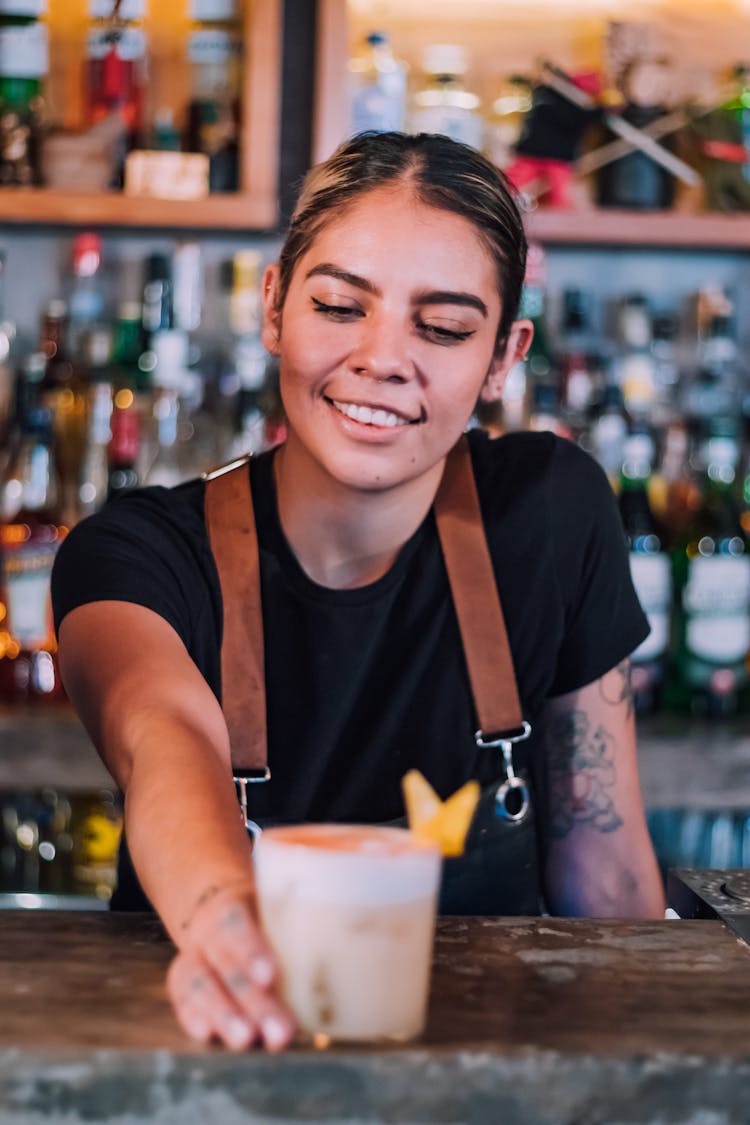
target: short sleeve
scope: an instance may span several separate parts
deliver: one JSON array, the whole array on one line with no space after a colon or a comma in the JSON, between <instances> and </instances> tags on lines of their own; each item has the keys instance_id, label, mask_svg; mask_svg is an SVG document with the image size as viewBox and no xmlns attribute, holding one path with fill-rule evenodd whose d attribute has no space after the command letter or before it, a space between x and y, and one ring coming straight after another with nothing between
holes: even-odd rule
<instances>
[{"instance_id":1,"label":"short sleeve","mask_svg":"<svg viewBox=\"0 0 750 1125\"><path fill-rule=\"evenodd\" d=\"M200 581L196 581L196 569L184 520L174 506L169 490L153 488L133 493L107 505L97 514L84 520L73 529L59 549L53 570L51 588L55 629L59 628L66 614L81 605L104 600L126 601L143 606L159 614L172 626L187 646L202 602Z\"/></svg>"},{"instance_id":2,"label":"short sleeve","mask_svg":"<svg viewBox=\"0 0 750 1125\"><path fill-rule=\"evenodd\" d=\"M557 667L549 695L554 696L578 689L599 678L632 653L649 633L648 621L640 605L631 578L627 544L617 504L607 477L592 457L570 442L559 441L551 468L549 498L549 519L554 542L556 573L564 608L564 634L557 656Z\"/></svg>"}]
</instances>

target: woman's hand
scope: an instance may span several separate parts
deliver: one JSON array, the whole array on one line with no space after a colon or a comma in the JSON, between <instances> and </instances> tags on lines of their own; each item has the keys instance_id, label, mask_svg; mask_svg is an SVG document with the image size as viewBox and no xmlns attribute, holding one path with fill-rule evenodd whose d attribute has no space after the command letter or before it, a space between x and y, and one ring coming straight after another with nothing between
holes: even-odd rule
<instances>
[{"instance_id":1,"label":"woman's hand","mask_svg":"<svg viewBox=\"0 0 750 1125\"><path fill-rule=\"evenodd\" d=\"M273 954L260 929L251 888L231 885L223 888L211 888L203 895L186 924L180 950L170 966L167 979L168 991L180 1025L189 1036L202 1042L216 1038L237 1052L260 1042L270 1051L279 1051L289 1044L294 1034L294 1019L277 995L278 972Z\"/></svg>"}]
</instances>

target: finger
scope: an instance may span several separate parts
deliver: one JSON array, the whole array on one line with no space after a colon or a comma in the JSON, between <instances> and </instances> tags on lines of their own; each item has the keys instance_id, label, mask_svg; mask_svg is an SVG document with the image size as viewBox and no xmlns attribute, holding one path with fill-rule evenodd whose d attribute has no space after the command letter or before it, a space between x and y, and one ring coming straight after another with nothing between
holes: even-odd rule
<instances>
[{"instance_id":1,"label":"finger","mask_svg":"<svg viewBox=\"0 0 750 1125\"><path fill-rule=\"evenodd\" d=\"M199 955L192 953L181 953L176 956L169 969L167 979L168 992L180 1024L189 1036L201 1042L206 1042L215 1035L233 1050L245 1050L259 1037L260 1027L235 1002L211 968Z\"/></svg>"},{"instance_id":2,"label":"finger","mask_svg":"<svg viewBox=\"0 0 750 1125\"><path fill-rule=\"evenodd\" d=\"M271 1051L278 1051L289 1045L294 1036L295 1022L289 1010L273 991L258 988L252 980L245 966L237 963L227 965L223 971L219 970L225 988L254 1026L259 1029L259 1033L266 1048Z\"/></svg>"},{"instance_id":3,"label":"finger","mask_svg":"<svg viewBox=\"0 0 750 1125\"><path fill-rule=\"evenodd\" d=\"M278 977L275 957L258 923L252 898L239 896L235 893L229 897L217 897L196 919L190 935L191 945L200 947L214 966L221 972L229 964L245 965L252 981L258 988L269 989Z\"/></svg>"}]
</instances>

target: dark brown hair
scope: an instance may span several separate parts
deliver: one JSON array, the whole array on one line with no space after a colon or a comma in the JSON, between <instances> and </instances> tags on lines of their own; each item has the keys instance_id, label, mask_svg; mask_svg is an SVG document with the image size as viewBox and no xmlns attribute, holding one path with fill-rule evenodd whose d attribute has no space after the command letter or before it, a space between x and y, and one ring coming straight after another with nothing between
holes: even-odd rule
<instances>
[{"instance_id":1,"label":"dark brown hair","mask_svg":"<svg viewBox=\"0 0 750 1125\"><path fill-rule=\"evenodd\" d=\"M327 223L341 215L344 208L375 188L400 181L407 183L421 202L462 216L471 222L496 263L502 313L497 338L498 349L504 345L518 309L525 270L527 245L521 217L510 185L501 172L475 149L438 134L367 133L357 134L338 148L329 159L311 169L303 183L280 256L280 305L284 302L295 266Z\"/></svg>"}]
</instances>

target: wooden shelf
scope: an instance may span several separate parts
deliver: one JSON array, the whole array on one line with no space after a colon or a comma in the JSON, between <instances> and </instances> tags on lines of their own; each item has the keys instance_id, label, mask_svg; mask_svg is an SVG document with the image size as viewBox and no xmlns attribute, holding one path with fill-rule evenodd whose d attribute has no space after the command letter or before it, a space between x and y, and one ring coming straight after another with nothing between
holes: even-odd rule
<instances>
[{"instance_id":1,"label":"wooden shelf","mask_svg":"<svg viewBox=\"0 0 750 1125\"><path fill-rule=\"evenodd\" d=\"M613 210L595 210L567 211L539 208L527 216L526 224L529 235L548 245L561 244L673 248L680 249L718 249L742 252L750 250L750 214L690 214L675 212L637 212Z\"/></svg>"},{"instance_id":2,"label":"wooden shelf","mask_svg":"<svg viewBox=\"0 0 750 1125\"><path fill-rule=\"evenodd\" d=\"M119 192L101 193L79 193L40 188L2 188L0 192L0 224L103 227L186 228L210 231L265 230L273 228L277 222L278 208L276 198L238 193L213 195L204 200L178 201L131 197Z\"/></svg>"}]
</instances>

